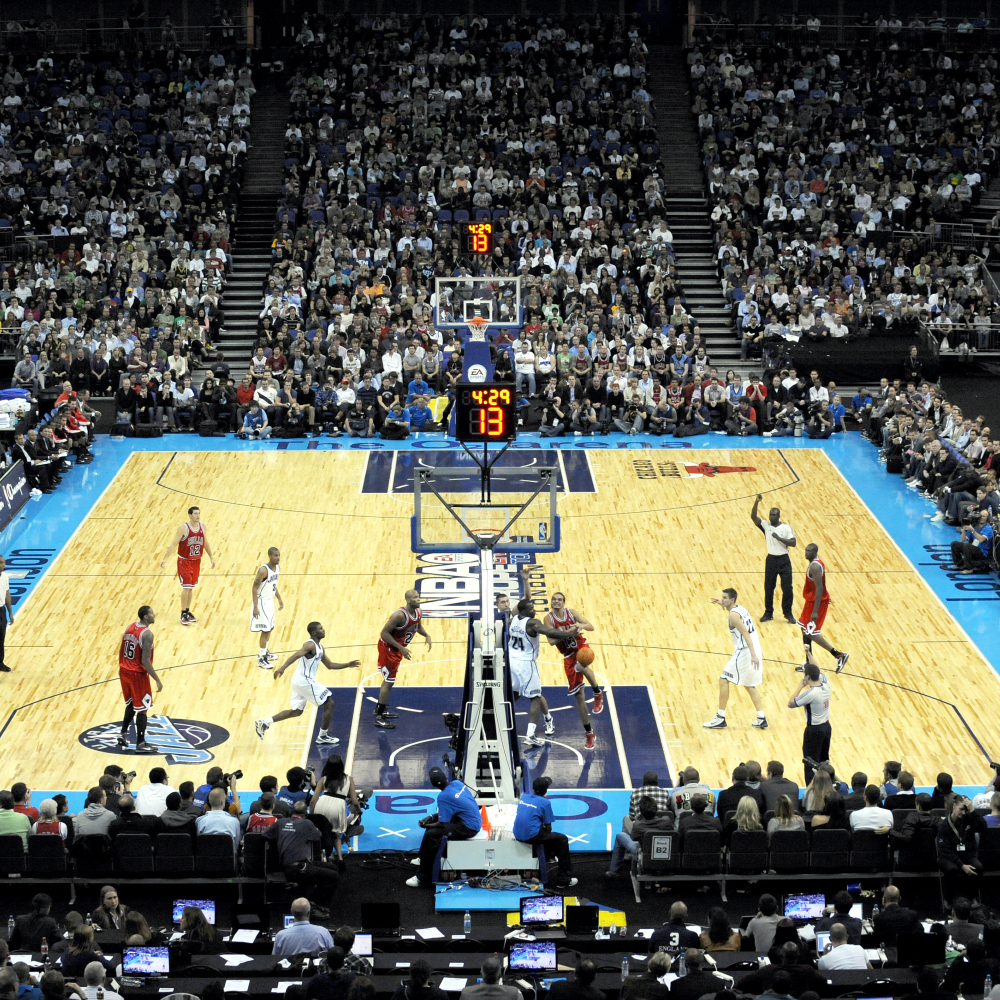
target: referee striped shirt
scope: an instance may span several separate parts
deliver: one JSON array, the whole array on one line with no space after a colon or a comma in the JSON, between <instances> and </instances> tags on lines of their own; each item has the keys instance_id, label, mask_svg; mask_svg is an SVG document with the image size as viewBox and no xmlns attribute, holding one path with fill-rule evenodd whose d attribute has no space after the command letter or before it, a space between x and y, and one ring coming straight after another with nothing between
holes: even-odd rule
<instances>
[{"instance_id":1,"label":"referee striped shirt","mask_svg":"<svg viewBox=\"0 0 1000 1000\"><path fill-rule=\"evenodd\" d=\"M829 681L824 674L820 674L820 686L811 686L802 691L795 699L796 706L805 708L808 725L819 725L829 722L831 691Z\"/></svg>"}]
</instances>

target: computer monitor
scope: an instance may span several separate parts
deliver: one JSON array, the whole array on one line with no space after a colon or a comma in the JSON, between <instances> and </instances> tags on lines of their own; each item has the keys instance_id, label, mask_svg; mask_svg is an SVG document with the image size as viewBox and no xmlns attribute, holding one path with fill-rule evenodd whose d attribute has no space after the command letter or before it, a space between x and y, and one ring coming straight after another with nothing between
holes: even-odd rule
<instances>
[{"instance_id":1,"label":"computer monitor","mask_svg":"<svg viewBox=\"0 0 1000 1000\"><path fill-rule=\"evenodd\" d=\"M170 971L169 950L166 946L147 947L128 947L123 950L122 971L123 975L168 975Z\"/></svg>"},{"instance_id":2,"label":"computer monitor","mask_svg":"<svg viewBox=\"0 0 1000 1000\"><path fill-rule=\"evenodd\" d=\"M599 907L595 905L573 905L565 907L565 915L566 929L568 933L591 933L597 930L599 926Z\"/></svg>"},{"instance_id":3,"label":"computer monitor","mask_svg":"<svg viewBox=\"0 0 1000 1000\"><path fill-rule=\"evenodd\" d=\"M830 931L818 931L816 934L816 951L818 956L822 956L825 952L830 940Z\"/></svg>"},{"instance_id":4,"label":"computer monitor","mask_svg":"<svg viewBox=\"0 0 1000 1000\"><path fill-rule=\"evenodd\" d=\"M189 906L201 909L205 916L207 922L211 925L215 925L216 921L216 901L200 899L178 899L173 901L172 908L172 918L174 924L179 924L181 919L184 908Z\"/></svg>"},{"instance_id":5,"label":"computer monitor","mask_svg":"<svg viewBox=\"0 0 1000 1000\"><path fill-rule=\"evenodd\" d=\"M852 905L849 914L849 916L860 920L863 919L863 906L860 902Z\"/></svg>"},{"instance_id":6,"label":"computer monitor","mask_svg":"<svg viewBox=\"0 0 1000 1000\"><path fill-rule=\"evenodd\" d=\"M366 931L397 931L401 926L401 911L399 902L392 902L388 903L361 903L361 926Z\"/></svg>"},{"instance_id":7,"label":"computer monitor","mask_svg":"<svg viewBox=\"0 0 1000 1000\"><path fill-rule=\"evenodd\" d=\"M543 942L512 942L510 946L509 959L509 969L513 971L554 971L557 967L556 961L557 955L555 941Z\"/></svg>"},{"instance_id":8,"label":"computer monitor","mask_svg":"<svg viewBox=\"0 0 1000 1000\"><path fill-rule=\"evenodd\" d=\"M784 916L794 919L809 920L819 919L826 904L824 893L816 894L790 894L785 897Z\"/></svg>"},{"instance_id":9,"label":"computer monitor","mask_svg":"<svg viewBox=\"0 0 1000 1000\"><path fill-rule=\"evenodd\" d=\"M939 965L945 963L946 937L942 934L919 933L900 933L897 937L897 965L901 967L915 966Z\"/></svg>"},{"instance_id":10,"label":"computer monitor","mask_svg":"<svg viewBox=\"0 0 1000 1000\"><path fill-rule=\"evenodd\" d=\"M351 951L354 955L361 957L371 957L373 953L372 946L372 933L356 933L354 942Z\"/></svg>"},{"instance_id":11,"label":"computer monitor","mask_svg":"<svg viewBox=\"0 0 1000 1000\"><path fill-rule=\"evenodd\" d=\"M560 896L538 896L521 898L520 919L522 925L537 924L557 924L562 922L564 918L564 898Z\"/></svg>"},{"instance_id":12,"label":"computer monitor","mask_svg":"<svg viewBox=\"0 0 1000 1000\"><path fill-rule=\"evenodd\" d=\"M291 926L295 923L295 919L294 915L286 914L284 917L284 925L283 925L286 929Z\"/></svg>"}]
</instances>

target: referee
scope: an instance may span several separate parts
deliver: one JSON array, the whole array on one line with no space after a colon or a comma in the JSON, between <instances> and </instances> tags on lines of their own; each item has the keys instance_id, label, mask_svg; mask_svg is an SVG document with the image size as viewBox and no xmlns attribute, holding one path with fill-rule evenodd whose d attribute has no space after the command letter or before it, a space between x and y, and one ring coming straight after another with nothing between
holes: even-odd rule
<instances>
[{"instance_id":1,"label":"referee","mask_svg":"<svg viewBox=\"0 0 1000 1000\"><path fill-rule=\"evenodd\" d=\"M788 707L793 709L801 707L805 709L807 722L803 738L804 773L806 787L810 784L814 774L814 768L810 762L823 763L829 760L832 731L829 720L831 691L828 679L820 671L812 657L809 653L809 660L804 666L803 679L789 700Z\"/></svg>"},{"instance_id":2,"label":"referee","mask_svg":"<svg viewBox=\"0 0 1000 1000\"><path fill-rule=\"evenodd\" d=\"M782 593L782 615L789 624L797 624L792 612L792 566L788 550L797 544L793 529L787 524L781 521L781 513L778 507L771 508L767 523L763 522L758 513L758 508L763 496L758 494L756 498L750 515L753 522L765 536L768 554L765 565L765 610L759 621L768 622L773 620L774 604L773 598L777 582L780 576Z\"/></svg>"}]
</instances>

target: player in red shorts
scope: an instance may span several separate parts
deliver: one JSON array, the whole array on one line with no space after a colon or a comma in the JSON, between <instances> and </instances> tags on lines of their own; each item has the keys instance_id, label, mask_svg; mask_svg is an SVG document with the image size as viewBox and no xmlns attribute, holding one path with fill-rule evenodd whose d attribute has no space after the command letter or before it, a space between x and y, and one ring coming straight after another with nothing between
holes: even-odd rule
<instances>
[{"instance_id":1,"label":"player in red shorts","mask_svg":"<svg viewBox=\"0 0 1000 1000\"><path fill-rule=\"evenodd\" d=\"M841 673L849 658L849 654L838 650L821 635L828 607L831 601L830 593L826 586L825 565L818 557L818 546L811 542L805 549L808 567L803 589L804 606L798 620L803 632L803 640L807 661L814 661L811 648L814 641L836 658L836 672ZM803 671L803 666L796 668L799 673Z\"/></svg>"},{"instance_id":2,"label":"player in red shorts","mask_svg":"<svg viewBox=\"0 0 1000 1000\"><path fill-rule=\"evenodd\" d=\"M549 643L557 646L564 657L564 667L568 684L568 695L575 697L577 707L586 735L585 749L595 749L596 738L591 723L584 690L585 680L590 683L594 694L593 707L594 714L600 714L604 708L604 695L591 667L577 662L577 653L588 644L584 636L579 634L565 639L548 638ZM551 598L550 611L542 621L551 627L568 629L575 625L584 631L594 631L594 626L578 612L567 607L565 595L556 591Z\"/></svg>"},{"instance_id":3,"label":"player in red shorts","mask_svg":"<svg viewBox=\"0 0 1000 1000\"><path fill-rule=\"evenodd\" d=\"M419 594L414 588L405 592L405 604L390 615L382 629L378 643L378 666L383 678L374 715L374 722L377 727L385 729L395 729L393 721L398 715L388 711L387 706L390 694L396 679L398 669L403 658L410 659L411 655L407 648L415 635L420 634L425 638L428 652L432 647L432 640L422 625Z\"/></svg>"},{"instance_id":4,"label":"player in red shorts","mask_svg":"<svg viewBox=\"0 0 1000 1000\"><path fill-rule=\"evenodd\" d=\"M194 624L197 620L190 610L194 587L199 583L201 560L203 553L208 555L213 569L216 565L212 551L207 539L204 525L200 520L200 510L196 505L188 509L189 521L181 525L176 531L160 564L160 568L164 568L172 550L176 549L177 561L177 573L181 587L181 609L180 624L185 625Z\"/></svg>"},{"instance_id":5,"label":"player in red shorts","mask_svg":"<svg viewBox=\"0 0 1000 1000\"><path fill-rule=\"evenodd\" d=\"M149 626L155 621L155 614L150 606L141 606L138 611L136 621L126 629L121 642L119 657L119 676L126 707L120 734L117 740L118 746L124 748L128 747L128 729L135 719L137 753L156 753L157 749L145 741L148 710L152 708L152 693L150 687L150 677L155 682L157 693L162 692L162 684L153 666L153 654L154 638Z\"/></svg>"}]
</instances>

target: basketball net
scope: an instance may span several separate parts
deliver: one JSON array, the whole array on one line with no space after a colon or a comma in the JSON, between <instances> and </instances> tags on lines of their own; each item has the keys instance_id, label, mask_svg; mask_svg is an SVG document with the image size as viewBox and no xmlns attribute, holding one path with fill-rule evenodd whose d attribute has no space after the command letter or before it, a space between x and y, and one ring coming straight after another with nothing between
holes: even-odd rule
<instances>
[{"instance_id":1,"label":"basketball net","mask_svg":"<svg viewBox=\"0 0 1000 1000\"><path fill-rule=\"evenodd\" d=\"M470 331L470 342L485 342L486 338L486 331L489 325L489 321L479 315L466 321Z\"/></svg>"}]
</instances>

